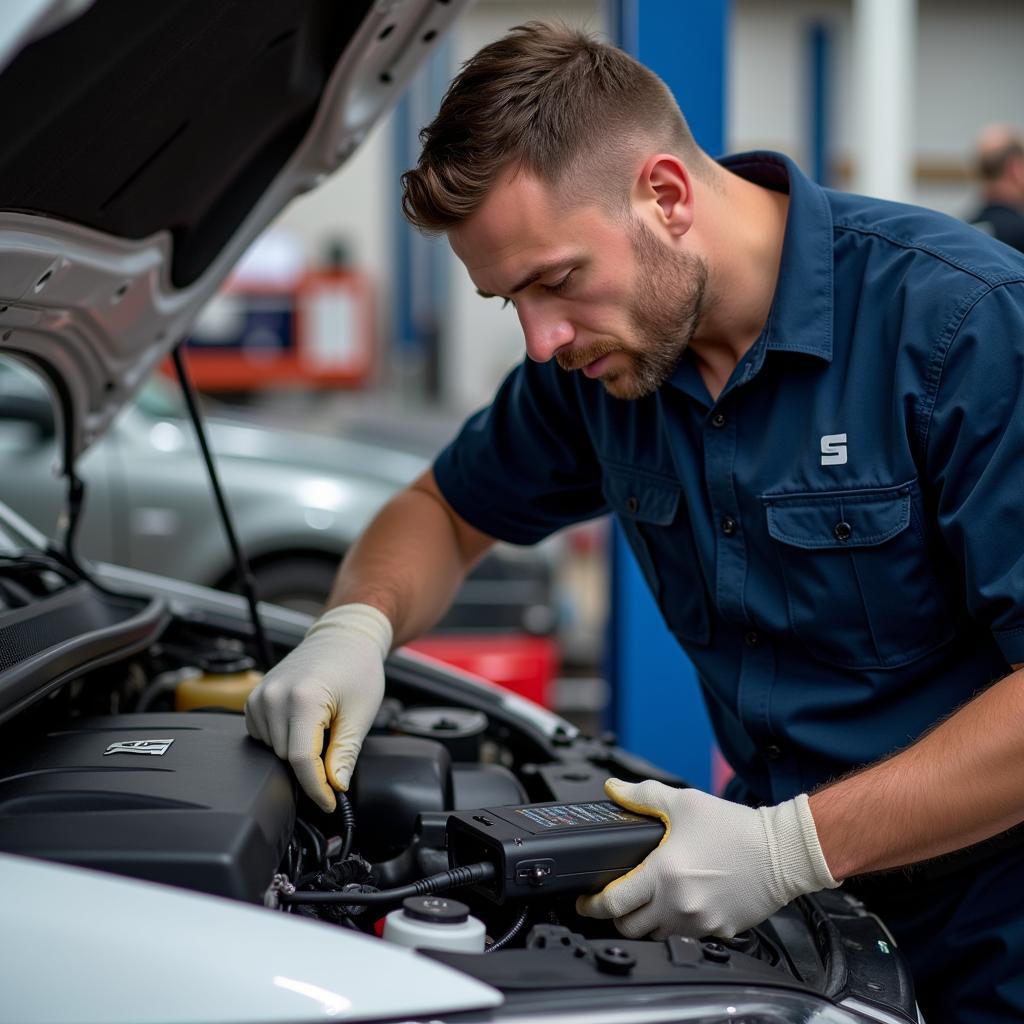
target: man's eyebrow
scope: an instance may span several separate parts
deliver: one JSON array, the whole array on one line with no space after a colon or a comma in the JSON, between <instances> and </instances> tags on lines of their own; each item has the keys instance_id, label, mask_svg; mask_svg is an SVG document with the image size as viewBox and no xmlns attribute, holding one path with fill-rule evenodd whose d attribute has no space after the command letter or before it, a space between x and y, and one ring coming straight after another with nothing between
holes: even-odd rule
<instances>
[{"instance_id":1,"label":"man's eyebrow","mask_svg":"<svg viewBox=\"0 0 1024 1024\"><path fill-rule=\"evenodd\" d=\"M533 270L508 292L508 296L514 295L528 287L541 278L554 271L568 266L578 261L578 257L570 256L543 264ZM477 294L486 299L500 297L496 295L477 288Z\"/></svg>"}]
</instances>

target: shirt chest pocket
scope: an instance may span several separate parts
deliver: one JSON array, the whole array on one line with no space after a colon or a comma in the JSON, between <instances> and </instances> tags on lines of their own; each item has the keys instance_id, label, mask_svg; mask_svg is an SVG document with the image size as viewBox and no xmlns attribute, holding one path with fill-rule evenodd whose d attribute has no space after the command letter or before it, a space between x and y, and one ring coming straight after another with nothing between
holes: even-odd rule
<instances>
[{"instance_id":1,"label":"shirt chest pocket","mask_svg":"<svg viewBox=\"0 0 1024 1024\"><path fill-rule=\"evenodd\" d=\"M856 669L895 667L907 663L939 647L953 636L954 622L945 593L933 569L920 524L920 499L915 482L900 486L865 490L764 496L768 530L775 543L785 587L791 628L810 652L831 664Z\"/></svg>"},{"instance_id":2,"label":"shirt chest pocket","mask_svg":"<svg viewBox=\"0 0 1024 1024\"><path fill-rule=\"evenodd\" d=\"M604 493L669 628L681 641L706 645L710 634L708 604L689 515L680 484L674 479L659 477L646 472L621 469L609 469L606 465L603 480Z\"/></svg>"}]
</instances>

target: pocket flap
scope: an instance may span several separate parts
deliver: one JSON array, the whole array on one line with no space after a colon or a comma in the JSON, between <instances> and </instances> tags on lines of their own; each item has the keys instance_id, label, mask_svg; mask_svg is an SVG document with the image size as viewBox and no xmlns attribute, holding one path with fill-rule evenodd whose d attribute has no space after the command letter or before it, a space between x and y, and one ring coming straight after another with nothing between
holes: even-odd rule
<instances>
[{"instance_id":1,"label":"pocket flap","mask_svg":"<svg viewBox=\"0 0 1024 1024\"><path fill-rule=\"evenodd\" d=\"M909 484L888 488L815 494L769 495L764 496L769 534L776 540L795 547L807 549L823 549L874 546L893 538L907 528L910 521L911 493Z\"/></svg>"},{"instance_id":2,"label":"pocket flap","mask_svg":"<svg viewBox=\"0 0 1024 1024\"><path fill-rule=\"evenodd\" d=\"M609 503L618 515L637 521L657 525L668 525L674 521L680 500L681 486L676 482L634 472L610 471L606 469L603 483L604 493Z\"/></svg>"}]
</instances>

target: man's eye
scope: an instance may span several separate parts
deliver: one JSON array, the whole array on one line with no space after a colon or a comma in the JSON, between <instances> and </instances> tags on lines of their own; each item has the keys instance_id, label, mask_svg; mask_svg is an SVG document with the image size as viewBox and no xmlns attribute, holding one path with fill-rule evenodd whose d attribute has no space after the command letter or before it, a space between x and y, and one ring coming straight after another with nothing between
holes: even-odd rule
<instances>
[{"instance_id":1,"label":"man's eye","mask_svg":"<svg viewBox=\"0 0 1024 1024\"><path fill-rule=\"evenodd\" d=\"M544 286L548 289L547 290L556 294L564 291L568 286L575 273L575 270L571 270L559 281L551 285Z\"/></svg>"},{"instance_id":2,"label":"man's eye","mask_svg":"<svg viewBox=\"0 0 1024 1024\"><path fill-rule=\"evenodd\" d=\"M510 305L512 300L506 298L502 300L502 304L501 308L506 309Z\"/></svg>"}]
</instances>

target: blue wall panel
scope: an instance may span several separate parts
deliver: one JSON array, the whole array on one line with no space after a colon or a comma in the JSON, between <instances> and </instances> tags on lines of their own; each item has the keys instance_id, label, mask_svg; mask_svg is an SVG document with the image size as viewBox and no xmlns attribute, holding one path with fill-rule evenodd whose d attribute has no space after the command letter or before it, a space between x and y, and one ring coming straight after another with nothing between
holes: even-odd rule
<instances>
[{"instance_id":1,"label":"blue wall panel","mask_svg":"<svg viewBox=\"0 0 1024 1024\"><path fill-rule=\"evenodd\" d=\"M709 790L712 780L712 736L693 667L669 632L618 528L612 532L613 584L608 663L613 695L612 722L622 745L687 778L693 784ZM726 59L729 0L619 0L611 5L611 37L662 78L676 97L699 144L712 155L721 155L725 149Z\"/></svg>"}]
</instances>

